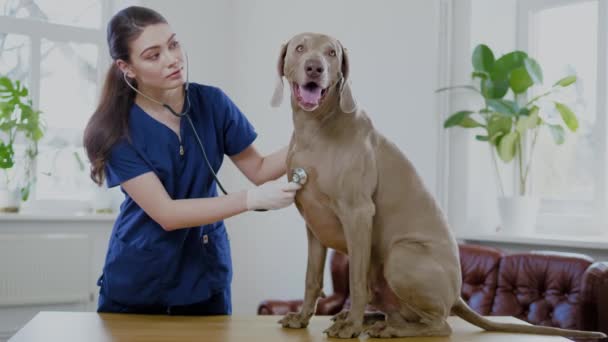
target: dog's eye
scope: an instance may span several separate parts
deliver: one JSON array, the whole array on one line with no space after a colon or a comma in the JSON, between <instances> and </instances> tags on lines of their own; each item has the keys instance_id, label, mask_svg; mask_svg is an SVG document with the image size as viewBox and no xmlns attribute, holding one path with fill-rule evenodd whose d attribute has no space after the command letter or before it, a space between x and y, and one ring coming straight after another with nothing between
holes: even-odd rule
<instances>
[{"instance_id":1,"label":"dog's eye","mask_svg":"<svg viewBox=\"0 0 608 342\"><path fill-rule=\"evenodd\" d=\"M304 50L304 46L303 45L299 45L296 47L296 51L298 52L302 52Z\"/></svg>"},{"instance_id":2,"label":"dog's eye","mask_svg":"<svg viewBox=\"0 0 608 342\"><path fill-rule=\"evenodd\" d=\"M332 49L329 53L330 56L335 57L336 55L336 50L334 50Z\"/></svg>"}]
</instances>

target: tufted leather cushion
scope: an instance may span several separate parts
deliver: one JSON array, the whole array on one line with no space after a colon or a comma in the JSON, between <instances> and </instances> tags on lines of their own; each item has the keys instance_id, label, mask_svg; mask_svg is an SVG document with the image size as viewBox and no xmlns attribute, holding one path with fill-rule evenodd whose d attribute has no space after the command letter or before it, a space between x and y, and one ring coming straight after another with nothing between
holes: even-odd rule
<instances>
[{"instance_id":1,"label":"tufted leather cushion","mask_svg":"<svg viewBox=\"0 0 608 342\"><path fill-rule=\"evenodd\" d=\"M496 290L498 278L498 269L500 260L503 254L500 250L488 247L473 245L463 245L459 245L461 270L462 272L463 281L461 293L462 297L472 309L483 315L489 315L491 310Z\"/></svg>"},{"instance_id":2,"label":"tufted leather cushion","mask_svg":"<svg viewBox=\"0 0 608 342\"><path fill-rule=\"evenodd\" d=\"M491 313L493 315L512 315L536 325L553 326L570 329L582 329L584 324L581 320L583 307L582 289L583 281L583 274L593 261L584 255L552 252L532 252L534 253L508 255L501 259L499 270L498 287Z\"/></svg>"},{"instance_id":3,"label":"tufted leather cushion","mask_svg":"<svg viewBox=\"0 0 608 342\"><path fill-rule=\"evenodd\" d=\"M264 300L258 305L258 309L257 311L258 315L284 315L290 312L298 312L300 309L302 304L302 300L291 300L287 301L279 300Z\"/></svg>"},{"instance_id":4,"label":"tufted leather cushion","mask_svg":"<svg viewBox=\"0 0 608 342\"><path fill-rule=\"evenodd\" d=\"M348 256L335 250L331 250L331 256L330 254L331 262L330 266L332 277L333 292L341 294L346 297L349 292L349 277Z\"/></svg>"}]
</instances>

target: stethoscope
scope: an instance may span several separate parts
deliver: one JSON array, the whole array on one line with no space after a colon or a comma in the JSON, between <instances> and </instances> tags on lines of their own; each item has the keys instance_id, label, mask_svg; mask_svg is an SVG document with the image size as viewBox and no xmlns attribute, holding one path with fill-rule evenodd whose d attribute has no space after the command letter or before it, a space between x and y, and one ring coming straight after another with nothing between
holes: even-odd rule
<instances>
[{"instance_id":1,"label":"stethoscope","mask_svg":"<svg viewBox=\"0 0 608 342\"><path fill-rule=\"evenodd\" d=\"M204 158L207 166L211 174L224 195L228 194L227 192L221 183L210 163L206 153L201 139L189 115L191 104L188 93L189 83L188 57L185 53L186 63L186 80L184 86L184 93L186 105L182 112L176 112L172 107L165 103L159 101L141 92L128 81L126 71L123 75L124 80L128 86L138 94L155 103L165 108L173 115L180 118L186 118L193 132L199 147ZM292 181L301 185L304 185L307 181L307 174L303 168L296 168L292 170ZM267 211L267 209L257 209L254 211Z\"/></svg>"}]
</instances>

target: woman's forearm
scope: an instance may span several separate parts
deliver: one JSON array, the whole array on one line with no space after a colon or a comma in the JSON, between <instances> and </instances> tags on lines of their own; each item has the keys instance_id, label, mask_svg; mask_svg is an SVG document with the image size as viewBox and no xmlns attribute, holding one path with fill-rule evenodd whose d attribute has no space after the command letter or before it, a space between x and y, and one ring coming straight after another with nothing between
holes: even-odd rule
<instances>
[{"instance_id":1,"label":"woman's forearm","mask_svg":"<svg viewBox=\"0 0 608 342\"><path fill-rule=\"evenodd\" d=\"M282 176L286 173L286 160L288 148L287 146L263 158L256 178L260 184L272 180L276 179Z\"/></svg>"},{"instance_id":2,"label":"woman's forearm","mask_svg":"<svg viewBox=\"0 0 608 342\"><path fill-rule=\"evenodd\" d=\"M246 197L248 192L242 191L224 196L208 198L170 200L167 208L163 208L163 217L160 223L166 231L170 231L178 229L194 227L213 223L233 216L243 212L247 211Z\"/></svg>"}]
</instances>

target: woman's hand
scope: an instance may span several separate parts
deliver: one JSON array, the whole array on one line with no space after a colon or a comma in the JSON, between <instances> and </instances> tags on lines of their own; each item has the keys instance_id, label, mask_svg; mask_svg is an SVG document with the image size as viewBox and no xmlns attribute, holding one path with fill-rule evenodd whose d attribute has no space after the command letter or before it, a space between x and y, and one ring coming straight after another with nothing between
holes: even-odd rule
<instances>
[{"instance_id":1,"label":"woman's hand","mask_svg":"<svg viewBox=\"0 0 608 342\"><path fill-rule=\"evenodd\" d=\"M284 208L290 205L294 202L295 194L301 187L301 185L293 182L286 183L284 179L278 179L280 180L271 181L247 191L246 204L248 210L266 209L271 210Z\"/></svg>"}]
</instances>

